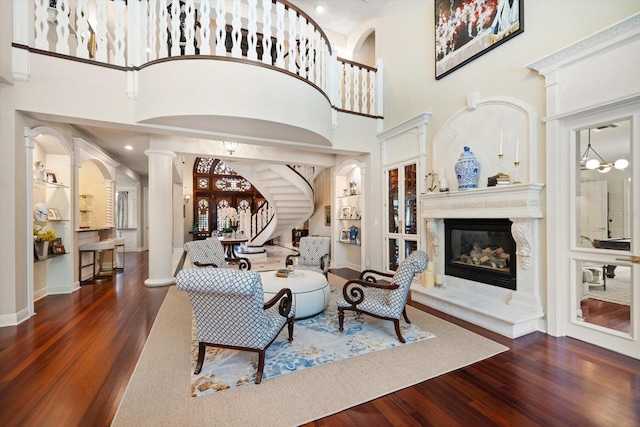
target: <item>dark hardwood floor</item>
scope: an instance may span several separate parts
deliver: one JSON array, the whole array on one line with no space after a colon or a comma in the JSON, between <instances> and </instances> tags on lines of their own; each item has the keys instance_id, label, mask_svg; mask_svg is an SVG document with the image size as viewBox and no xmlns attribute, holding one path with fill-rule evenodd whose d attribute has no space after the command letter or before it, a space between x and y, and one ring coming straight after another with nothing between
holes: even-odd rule
<instances>
[{"instance_id":1,"label":"dark hardwood floor","mask_svg":"<svg viewBox=\"0 0 640 427\"><path fill-rule=\"evenodd\" d=\"M554 338L539 332L511 340L417 304L412 305L509 346L510 351L308 424L308 426L492 426L640 426L640 361L569 338ZM105 426L110 424L168 288L148 288L143 285L147 270L148 257L146 253L127 253L126 272L119 274L115 280L87 286L70 295L49 296L35 303L37 315L18 326L0 328L0 426ZM337 270L336 274L347 275L354 272ZM212 419L210 425L220 425Z\"/></svg>"}]
</instances>

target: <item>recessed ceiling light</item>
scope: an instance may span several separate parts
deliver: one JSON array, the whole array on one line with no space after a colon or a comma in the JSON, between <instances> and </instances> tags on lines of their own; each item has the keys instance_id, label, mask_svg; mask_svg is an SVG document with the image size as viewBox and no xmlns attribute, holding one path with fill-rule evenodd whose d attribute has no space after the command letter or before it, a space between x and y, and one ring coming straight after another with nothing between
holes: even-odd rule
<instances>
[{"instance_id":1,"label":"recessed ceiling light","mask_svg":"<svg viewBox=\"0 0 640 427\"><path fill-rule=\"evenodd\" d=\"M127 145L123 147L125 148L125 149L130 151L134 149L134 147L130 145Z\"/></svg>"},{"instance_id":2,"label":"recessed ceiling light","mask_svg":"<svg viewBox=\"0 0 640 427\"><path fill-rule=\"evenodd\" d=\"M321 13L323 13L325 10L325 6L322 4L317 4L315 7L316 12Z\"/></svg>"}]
</instances>

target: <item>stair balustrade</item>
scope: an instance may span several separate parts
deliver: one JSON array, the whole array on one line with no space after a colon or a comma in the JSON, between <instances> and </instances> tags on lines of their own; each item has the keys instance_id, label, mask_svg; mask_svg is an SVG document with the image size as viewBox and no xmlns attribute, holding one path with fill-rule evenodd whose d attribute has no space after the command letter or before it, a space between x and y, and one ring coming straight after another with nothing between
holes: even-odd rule
<instances>
[{"instance_id":1,"label":"stair balustrade","mask_svg":"<svg viewBox=\"0 0 640 427\"><path fill-rule=\"evenodd\" d=\"M15 16L34 17L24 24L33 35L33 46L25 46L22 40L14 40L14 47L51 52L73 59L78 57L86 62L106 63L128 72L135 72L140 67L158 60L172 59L187 59L196 55L212 60L221 57L251 61L291 74L312 84L328 97L333 107L339 111L377 117L382 117L382 104L379 99L381 83L381 63L374 68L336 57L324 32L310 17L290 3L277 0L182 0L111 1L106 0L14 0ZM128 88L129 93L136 92Z\"/></svg>"}]
</instances>

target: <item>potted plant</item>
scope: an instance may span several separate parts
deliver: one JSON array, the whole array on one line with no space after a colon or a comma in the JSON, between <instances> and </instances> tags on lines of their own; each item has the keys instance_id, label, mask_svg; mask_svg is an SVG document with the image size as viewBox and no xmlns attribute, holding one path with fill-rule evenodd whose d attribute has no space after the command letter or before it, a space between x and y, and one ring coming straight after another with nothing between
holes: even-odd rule
<instances>
[{"instance_id":1,"label":"potted plant","mask_svg":"<svg viewBox=\"0 0 640 427\"><path fill-rule=\"evenodd\" d=\"M49 249L49 243L57 238L57 234L51 228L38 225L34 225L33 229L33 233L34 243L36 250L38 258L44 258L48 255Z\"/></svg>"}]
</instances>

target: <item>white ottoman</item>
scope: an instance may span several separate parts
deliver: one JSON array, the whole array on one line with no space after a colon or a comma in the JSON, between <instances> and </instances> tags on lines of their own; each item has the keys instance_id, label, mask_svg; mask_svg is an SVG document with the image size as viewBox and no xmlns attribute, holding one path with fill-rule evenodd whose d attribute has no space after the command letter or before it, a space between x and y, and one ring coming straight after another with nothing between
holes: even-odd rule
<instances>
[{"instance_id":1,"label":"white ottoman","mask_svg":"<svg viewBox=\"0 0 640 427\"><path fill-rule=\"evenodd\" d=\"M276 277L274 270L269 272L260 272L264 293L265 302L269 300L283 288L289 288L292 292L296 310L295 319L300 319L310 317L321 312L328 306L330 297L330 288L325 276L319 273L308 271L295 271L291 277L287 278Z\"/></svg>"}]
</instances>

